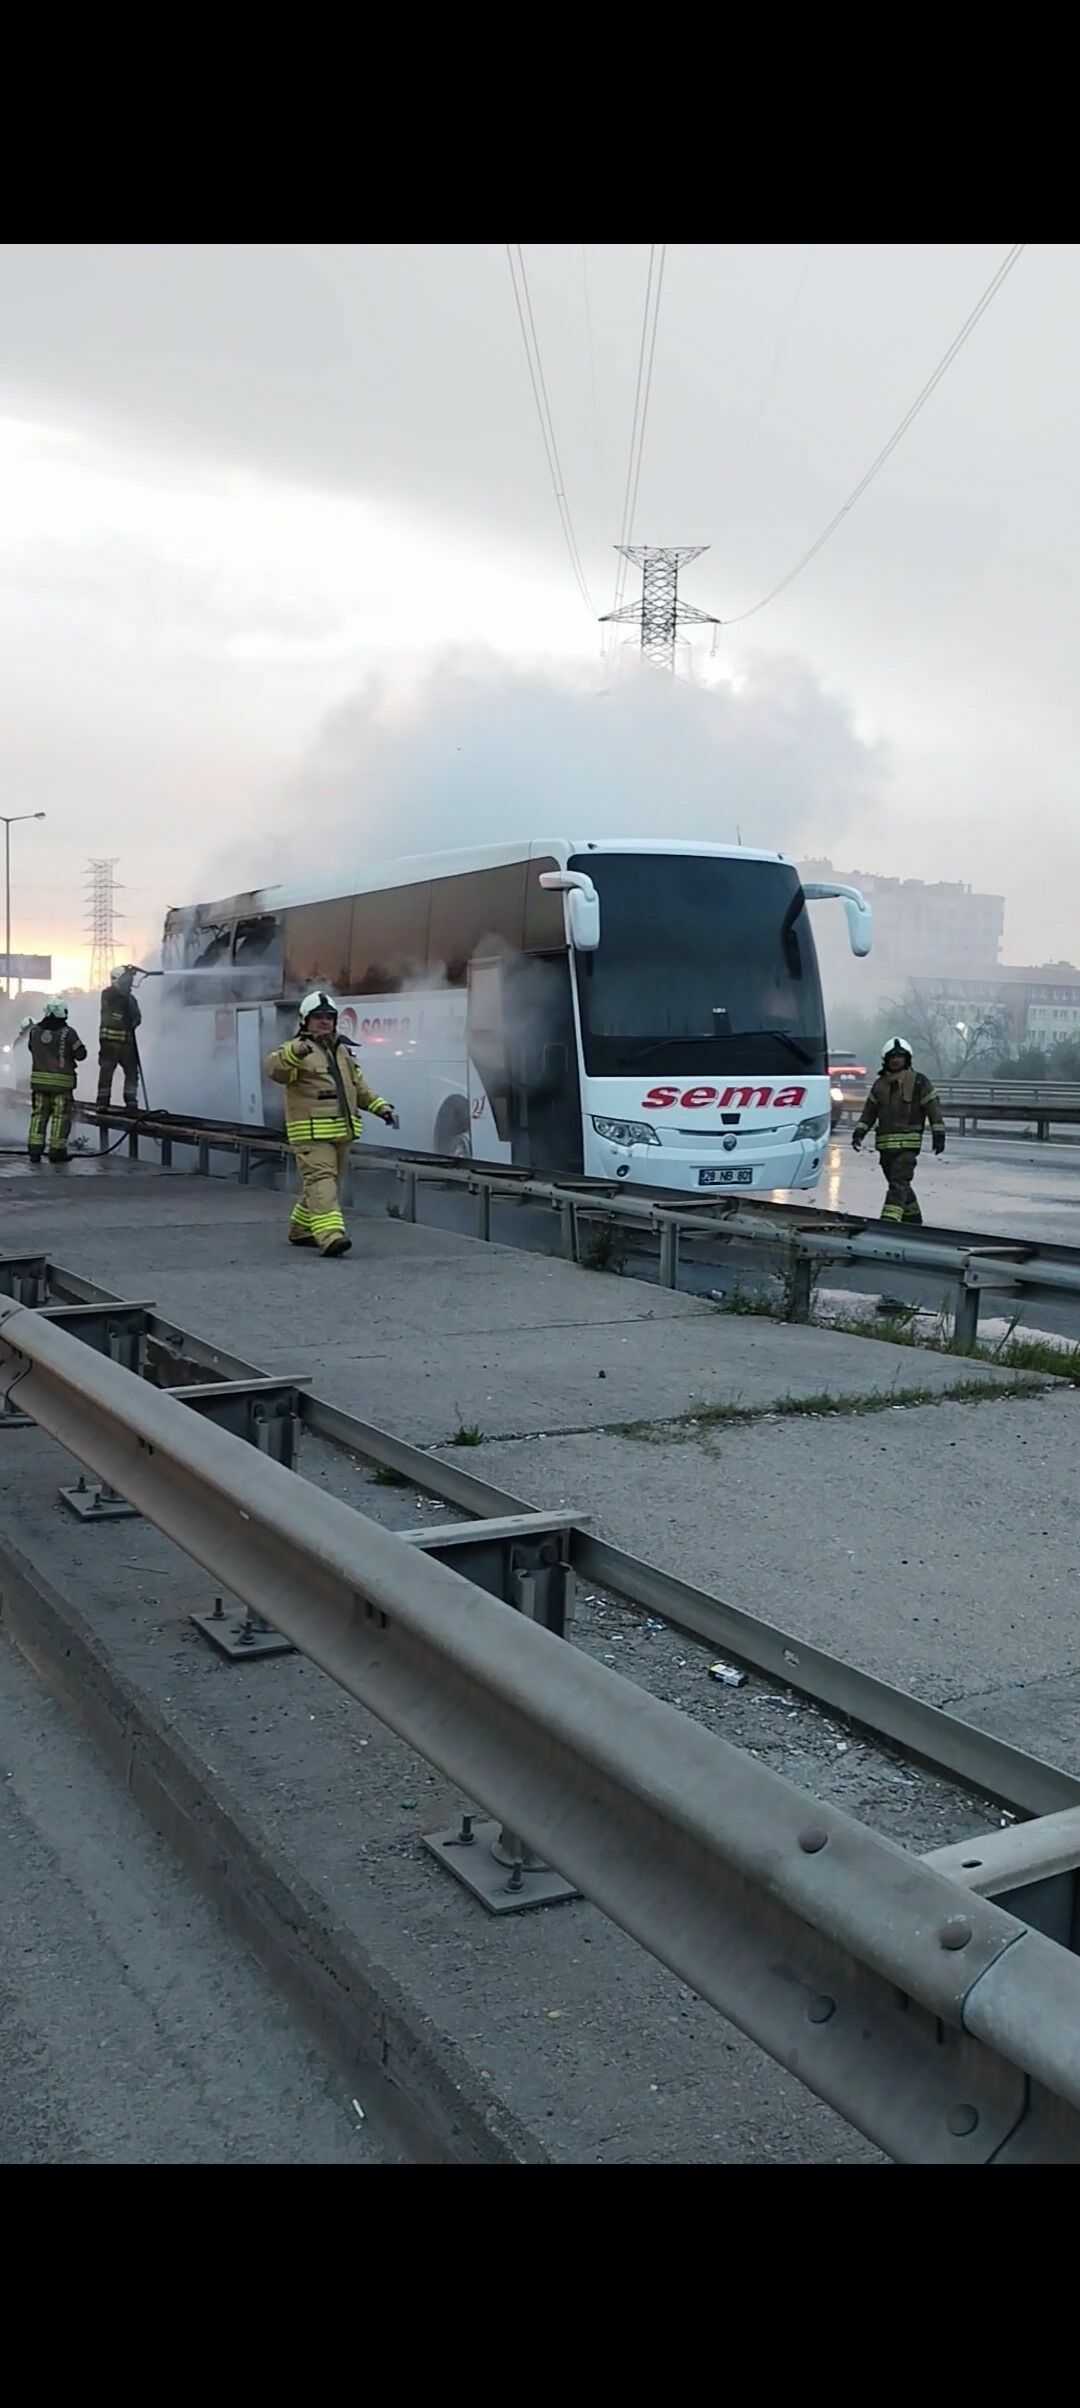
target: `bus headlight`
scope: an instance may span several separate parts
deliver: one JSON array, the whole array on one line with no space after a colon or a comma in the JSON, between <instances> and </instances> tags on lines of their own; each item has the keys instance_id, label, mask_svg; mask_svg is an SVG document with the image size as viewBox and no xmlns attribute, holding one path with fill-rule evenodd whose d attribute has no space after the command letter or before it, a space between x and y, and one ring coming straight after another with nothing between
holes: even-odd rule
<instances>
[{"instance_id":1,"label":"bus headlight","mask_svg":"<svg viewBox=\"0 0 1080 2408\"><path fill-rule=\"evenodd\" d=\"M843 1090L835 1086L830 1089L831 1101L834 1104L841 1104L845 1101Z\"/></svg>"},{"instance_id":2,"label":"bus headlight","mask_svg":"<svg viewBox=\"0 0 1080 2408\"><path fill-rule=\"evenodd\" d=\"M829 1133L831 1125L831 1115L825 1114L806 1118L798 1124L795 1133L795 1141L816 1141L824 1137Z\"/></svg>"},{"instance_id":3,"label":"bus headlight","mask_svg":"<svg viewBox=\"0 0 1080 2408\"><path fill-rule=\"evenodd\" d=\"M592 1124L597 1134L612 1143L628 1147L636 1144L659 1145L659 1135L651 1124L593 1116Z\"/></svg>"}]
</instances>

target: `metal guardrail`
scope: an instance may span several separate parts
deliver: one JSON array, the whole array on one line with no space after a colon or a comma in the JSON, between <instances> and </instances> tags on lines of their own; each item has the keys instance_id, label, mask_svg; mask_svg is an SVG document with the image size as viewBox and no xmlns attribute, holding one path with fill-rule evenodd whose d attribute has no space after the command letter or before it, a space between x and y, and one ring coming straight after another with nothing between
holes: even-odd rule
<instances>
[{"instance_id":1,"label":"metal guardrail","mask_svg":"<svg viewBox=\"0 0 1080 2408\"><path fill-rule=\"evenodd\" d=\"M0 1358L31 1418L464 1791L504 1818L587 1898L896 2160L935 2163L1080 2162L1080 1959L1027 1922L791 1784L413 1547L225 1431L206 1429L200 1418L25 1304L0 1300ZM1060 1829L1050 1851L1061 1869Z\"/></svg>"},{"instance_id":2,"label":"metal guardrail","mask_svg":"<svg viewBox=\"0 0 1080 2408\"><path fill-rule=\"evenodd\" d=\"M1074 1125L1080 1122L1080 1084L1048 1081L984 1081L961 1079L938 1081L938 1093L944 1114L959 1120L961 1134L965 1133L969 1119L974 1129L980 1120L1034 1123L1040 1140L1046 1140L1051 1125Z\"/></svg>"},{"instance_id":3,"label":"metal guardrail","mask_svg":"<svg viewBox=\"0 0 1080 2408\"><path fill-rule=\"evenodd\" d=\"M968 1354L976 1343L982 1295L1033 1292L1080 1294L1080 1248L924 1226L916 1232L900 1231L861 1216L830 1213L812 1204L794 1205L740 1197L727 1203L611 1186L599 1181L539 1178L517 1167L464 1162L447 1157L409 1153L367 1142L354 1155L349 1177L369 1166L394 1170L405 1196L400 1216L415 1223L422 1186L463 1185L477 1202L476 1236L490 1241L492 1199L505 1198L547 1206L558 1214L564 1256L581 1261L581 1226L592 1219L657 1239L661 1284L677 1289L682 1241L755 1244L780 1257L789 1269L787 1318L804 1323L810 1316L814 1265L847 1263L940 1272L955 1280L951 1351ZM175 1145L196 1151L199 1172L208 1173L212 1152L236 1153L241 1183L248 1184L254 1161L283 1162L290 1157L279 1134L161 1114L132 1116L82 1105L80 1115L105 1133L115 1127L127 1135L129 1155L138 1159L141 1138L159 1144L163 1166L171 1165Z\"/></svg>"},{"instance_id":4,"label":"metal guardrail","mask_svg":"<svg viewBox=\"0 0 1080 2408\"><path fill-rule=\"evenodd\" d=\"M571 1574L641 1613L660 1616L668 1625L792 1694L843 1717L848 1725L934 1773L1022 1816L1041 1817L1080 1805L1080 1779L806 1641L764 1618L683 1581L676 1575L597 1537L585 1521L560 1514ZM80 1274L41 1255L0 1257L0 1292L35 1306L92 1305L96 1313L67 1320L78 1336L188 1400L195 1391L181 1382L215 1380L221 1393L245 1389L257 1414L266 1376L215 1343L141 1306L132 1308ZM536 1518L537 1507L479 1477L451 1454L431 1451L333 1405L300 1381L292 1389L298 1428L360 1460L385 1468L413 1487L490 1526L499 1517ZM132 1317L141 1317L142 1342L132 1346ZM258 1444L277 1440L266 1427L254 1432ZM271 1444L278 1459L293 1462L295 1453ZM0 1433L19 1416L0 1412Z\"/></svg>"}]
</instances>

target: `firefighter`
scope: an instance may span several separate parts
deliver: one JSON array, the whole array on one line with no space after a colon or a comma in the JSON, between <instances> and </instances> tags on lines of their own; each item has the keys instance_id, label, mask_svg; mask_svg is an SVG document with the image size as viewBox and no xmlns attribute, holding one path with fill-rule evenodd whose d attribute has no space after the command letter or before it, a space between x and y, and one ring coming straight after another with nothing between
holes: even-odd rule
<instances>
[{"instance_id":1,"label":"firefighter","mask_svg":"<svg viewBox=\"0 0 1080 2408\"><path fill-rule=\"evenodd\" d=\"M876 1149L888 1186L881 1218L888 1223L921 1224L922 1214L912 1184L920 1153L925 1125L929 1120L935 1156L944 1153L945 1127L940 1104L931 1079L914 1069L911 1045L903 1038L895 1035L884 1047L880 1073L869 1092L852 1135L852 1145L857 1152L871 1129L876 1128Z\"/></svg>"},{"instance_id":2,"label":"firefighter","mask_svg":"<svg viewBox=\"0 0 1080 2408\"><path fill-rule=\"evenodd\" d=\"M139 1060L135 1033L141 1022L141 1011L133 992L136 967L129 964L113 971L109 985L102 991L99 1034L99 1065L97 1104L99 1109L109 1110L116 1068L121 1067L123 1074L123 1103L127 1110L138 1110Z\"/></svg>"},{"instance_id":3,"label":"firefighter","mask_svg":"<svg viewBox=\"0 0 1080 2408\"><path fill-rule=\"evenodd\" d=\"M28 1137L28 1151L31 1162L40 1162L47 1141L49 1162L60 1165L70 1160L67 1144L72 1118L72 1101L76 1084L77 1064L86 1059L87 1049L69 1022L67 1003L57 999L47 1003L40 1021L27 1024L26 1037L31 1059L31 1113Z\"/></svg>"},{"instance_id":4,"label":"firefighter","mask_svg":"<svg viewBox=\"0 0 1080 2408\"><path fill-rule=\"evenodd\" d=\"M338 1256L350 1250L338 1196L353 1140L361 1134L360 1112L366 1111L397 1128L397 1116L391 1105L368 1087L345 1040L337 1035L338 1006L327 992L320 990L308 994L299 1007L297 1035L267 1057L265 1067L271 1078L286 1088L285 1107L286 1131L301 1175L302 1193L292 1212L288 1235L292 1244L317 1247L323 1255Z\"/></svg>"}]
</instances>

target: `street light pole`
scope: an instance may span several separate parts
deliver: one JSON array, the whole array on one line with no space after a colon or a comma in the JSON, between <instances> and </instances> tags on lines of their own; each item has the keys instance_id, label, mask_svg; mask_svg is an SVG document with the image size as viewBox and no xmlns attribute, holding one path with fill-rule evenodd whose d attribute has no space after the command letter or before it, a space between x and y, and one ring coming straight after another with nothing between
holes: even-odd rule
<instances>
[{"instance_id":1,"label":"street light pole","mask_svg":"<svg viewBox=\"0 0 1080 2408\"><path fill-rule=\"evenodd\" d=\"M10 815L0 814L5 826L5 995L9 1002L11 997L11 889L10 866L10 826L24 821L45 819L45 811Z\"/></svg>"}]
</instances>

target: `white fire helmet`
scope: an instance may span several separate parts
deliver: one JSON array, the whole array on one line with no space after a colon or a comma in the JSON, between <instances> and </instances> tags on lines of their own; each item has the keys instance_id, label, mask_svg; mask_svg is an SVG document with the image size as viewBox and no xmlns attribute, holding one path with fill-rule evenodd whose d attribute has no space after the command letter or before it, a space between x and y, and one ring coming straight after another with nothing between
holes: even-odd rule
<instances>
[{"instance_id":1,"label":"white fire helmet","mask_svg":"<svg viewBox=\"0 0 1080 2408\"><path fill-rule=\"evenodd\" d=\"M895 1035L884 1044L882 1055L882 1061L883 1065L894 1052L904 1053L910 1063L913 1059L913 1050L911 1045L903 1036Z\"/></svg>"},{"instance_id":2,"label":"white fire helmet","mask_svg":"<svg viewBox=\"0 0 1080 2408\"><path fill-rule=\"evenodd\" d=\"M298 1016L301 1024L305 1023L310 1016L316 1013L328 1014L337 1020L339 1007L331 995L324 990L315 990L308 994L300 1004Z\"/></svg>"},{"instance_id":3,"label":"white fire helmet","mask_svg":"<svg viewBox=\"0 0 1080 2408\"><path fill-rule=\"evenodd\" d=\"M43 1017L63 1021L68 1020L68 1004L60 998L54 998L47 1002L44 1008Z\"/></svg>"}]
</instances>

